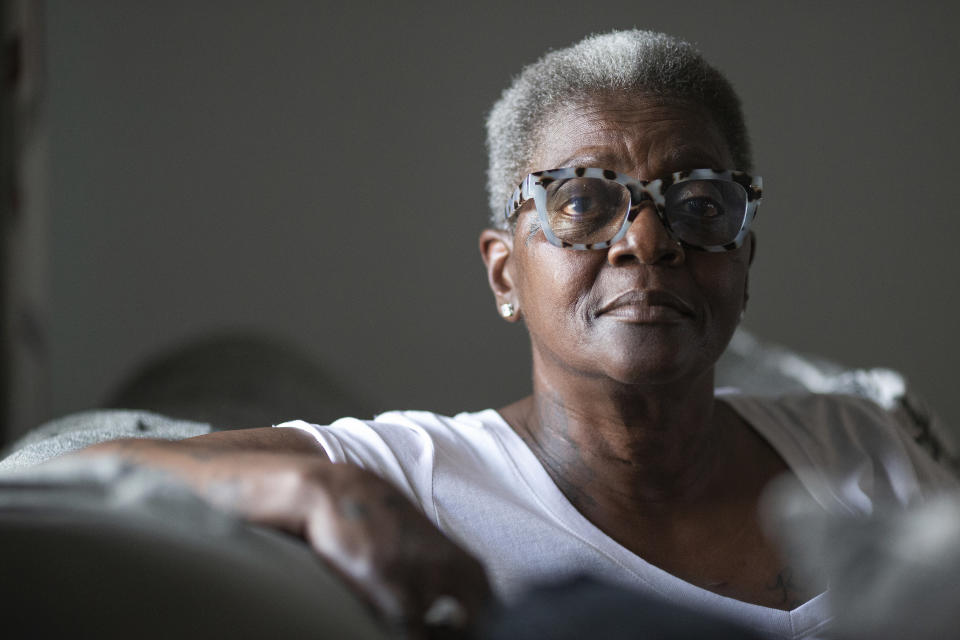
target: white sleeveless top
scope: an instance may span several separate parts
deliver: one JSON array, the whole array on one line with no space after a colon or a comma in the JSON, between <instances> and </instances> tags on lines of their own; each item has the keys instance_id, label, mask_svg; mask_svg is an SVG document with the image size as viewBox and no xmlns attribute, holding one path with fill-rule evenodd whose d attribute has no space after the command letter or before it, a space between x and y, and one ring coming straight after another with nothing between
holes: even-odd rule
<instances>
[{"instance_id":1,"label":"white sleeveless top","mask_svg":"<svg viewBox=\"0 0 960 640\"><path fill-rule=\"evenodd\" d=\"M483 561L494 589L507 603L533 584L587 574L737 622L765 637L794 640L817 638L831 619L824 593L789 612L731 599L690 584L644 561L593 525L569 503L531 451L494 409L447 417L424 411L397 411L381 414L370 422L346 417L324 427L295 421L276 426L298 428L314 436L333 462L355 464L378 474L402 490L439 528ZM819 504L831 513L869 513L875 501L909 506L941 490L958 487L950 474L922 452L884 410L865 399L844 396L808 395L761 399L732 394L722 396L782 457Z\"/></svg>"}]
</instances>

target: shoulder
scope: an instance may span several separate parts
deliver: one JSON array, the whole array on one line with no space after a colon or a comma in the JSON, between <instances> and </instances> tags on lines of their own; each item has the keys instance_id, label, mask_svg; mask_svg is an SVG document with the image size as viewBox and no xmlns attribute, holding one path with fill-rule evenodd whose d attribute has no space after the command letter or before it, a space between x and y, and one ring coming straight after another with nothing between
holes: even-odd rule
<instances>
[{"instance_id":1,"label":"shoulder","mask_svg":"<svg viewBox=\"0 0 960 640\"><path fill-rule=\"evenodd\" d=\"M722 396L723 400L729 403L742 415L749 418L754 427L763 432L765 427L786 427L796 436L807 436L826 445L863 447L885 442L895 433L895 426L886 411L874 402L861 397L831 394L801 393L770 397L753 397L733 394Z\"/></svg>"},{"instance_id":2,"label":"shoulder","mask_svg":"<svg viewBox=\"0 0 960 640\"><path fill-rule=\"evenodd\" d=\"M316 437L332 461L337 462L349 461L349 453L354 450L385 447L397 453L413 453L441 447L483 444L490 439L489 427L503 421L496 412L490 409L477 412L464 412L451 417L428 411L389 411L377 415L372 419L342 418L327 425L310 424L299 420L276 425L278 427L292 427L308 432Z\"/></svg>"},{"instance_id":3,"label":"shoulder","mask_svg":"<svg viewBox=\"0 0 960 640\"><path fill-rule=\"evenodd\" d=\"M846 492L862 493L857 501L882 499L907 504L936 492L957 488L957 482L951 471L919 447L899 415L866 398L845 395L804 393L774 397L721 396L783 455L789 466L796 471L800 468L811 470L828 481L847 485Z\"/></svg>"},{"instance_id":4,"label":"shoulder","mask_svg":"<svg viewBox=\"0 0 960 640\"><path fill-rule=\"evenodd\" d=\"M886 446L901 441L900 428L891 414L882 407L869 399L856 396L833 394L802 393L770 397L757 397L732 394L721 396L722 400L728 403L749 421L758 430L766 436L766 429L787 428L790 434L802 439L811 439L834 450L839 446L841 450L851 447L860 450Z\"/></svg>"},{"instance_id":5,"label":"shoulder","mask_svg":"<svg viewBox=\"0 0 960 640\"><path fill-rule=\"evenodd\" d=\"M342 418L328 425L319 425L296 421L281 424L276 427L297 428L312 435L332 462L353 464L381 476L402 490L429 513L433 510L434 481L438 464L465 474L471 468L482 469L487 461L497 457L497 440L493 433L503 422L496 411L488 410L447 416L427 411L391 411L380 414L369 420Z\"/></svg>"}]
</instances>

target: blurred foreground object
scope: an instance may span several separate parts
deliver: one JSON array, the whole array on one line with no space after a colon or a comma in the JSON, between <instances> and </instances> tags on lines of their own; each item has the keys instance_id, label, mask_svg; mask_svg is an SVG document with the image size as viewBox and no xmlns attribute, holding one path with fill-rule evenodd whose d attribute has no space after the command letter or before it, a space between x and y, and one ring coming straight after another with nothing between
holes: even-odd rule
<instances>
[{"instance_id":1,"label":"blurred foreground object","mask_svg":"<svg viewBox=\"0 0 960 640\"><path fill-rule=\"evenodd\" d=\"M43 3L26 0L0 0L0 171L0 445L12 440L47 417L48 368L45 317L46 294L47 170L46 78L44 52Z\"/></svg>"},{"instance_id":2,"label":"blurred foreground object","mask_svg":"<svg viewBox=\"0 0 960 640\"><path fill-rule=\"evenodd\" d=\"M939 640L958 637L960 626L960 503L960 493L942 495L905 510L900 507L886 509L879 505L869 517L828 515L796 482L783 482L770 489L764 501L767 519L771 531L793 557L800 558L802 565L794 568L798 573L826 575L829 581L828 595L834 615L832 637L844 640Z\"/></svg>"},{"instance_id":3,"label":"blurred foreground object","mask_svg":"<svg viewBox=\"0 0 960 640\"><path fill-rule=\"evenodd\" d=\"M351 638L375 640L386 638L366 608L304 543L282 533L251 525L212 507L164 475L131 466L111 457L61 460L17 474L0 473L0 546L3 550L3 579L0 584L4 631L12 637L255 638Z\"/></svg>"},{"instance_id":4,"label":"blurred foreground object","mask_svg":"<svg viewBox=\"0 0 960 640\"><path fill-rule=\"evenodd\" d=\"M96 410L71 414L44 424L12 444L8 455L0 460L0 472L32 467L65 454L102 442L124 438L148 438L178 440L208 433L212 430L210 424L174 419L144 411L104 410Z\"/></svg>"}]
</instances>

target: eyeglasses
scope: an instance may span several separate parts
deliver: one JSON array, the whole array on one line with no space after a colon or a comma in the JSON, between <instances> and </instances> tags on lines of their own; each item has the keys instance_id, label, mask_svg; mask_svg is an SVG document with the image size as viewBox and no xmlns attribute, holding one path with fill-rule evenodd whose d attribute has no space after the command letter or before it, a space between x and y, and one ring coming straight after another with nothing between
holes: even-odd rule
<instances>
[{"instance_id":1,"label":"eyeglasses","mask_svg":"<svg viewBox=\"0 0 960 640\"><path fill-rule=\"evenodd\" d=\"M747 235L761 198L762 178L739 171L721 171L698 169L682 171L651 181L641 181L606 169L577 167L556 169L531 173L518 186L506 204L505 213L508 222L528 199L534 199L543 231L548 241L555 246L577 250L604 249L619 241L644 207L654 207L659 218L672 237L687 248L712 252L730 251L740 247Z\"/></svg>"}]
</instances>

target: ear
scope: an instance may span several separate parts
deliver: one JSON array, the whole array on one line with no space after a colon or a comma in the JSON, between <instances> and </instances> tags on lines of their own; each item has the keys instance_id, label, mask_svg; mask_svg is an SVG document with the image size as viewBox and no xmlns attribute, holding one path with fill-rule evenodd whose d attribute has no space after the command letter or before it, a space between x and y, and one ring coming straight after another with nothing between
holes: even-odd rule
<instances>
[{"instance_id":1,"label":"ear","mask_svg":"<svg viewBox=\"0 0 960 640\"><path fill-rule=\"evenodd\" d=\"M504 318L509 321L515 321L520 318L519 307L511 265L511 260L513 245L513 237L509 231L488 228L482 231L479 238L479 249L487 271L488 283L495 297L498 308L504 304L511 304L515 310L513 315Z\"/></svg>"}]
</instances>

